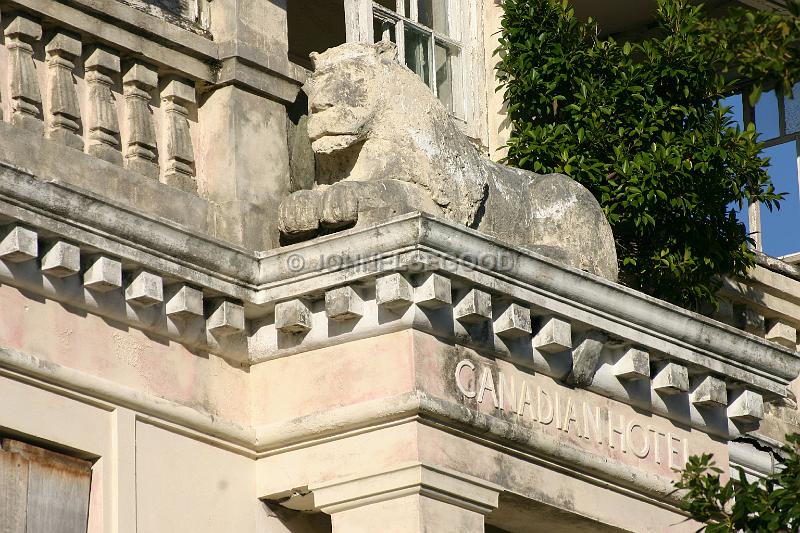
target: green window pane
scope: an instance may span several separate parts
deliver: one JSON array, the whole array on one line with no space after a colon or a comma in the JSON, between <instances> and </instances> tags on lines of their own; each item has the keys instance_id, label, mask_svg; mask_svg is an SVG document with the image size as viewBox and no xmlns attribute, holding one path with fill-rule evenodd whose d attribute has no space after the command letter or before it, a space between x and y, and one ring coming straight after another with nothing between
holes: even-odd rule
<instances>
[{"instance_id":1,"label":"green window pane","mask_svg":"<svg viewBox=\"0 0 800 533\"><path fill-rule=\"evenodd\" d=\"M452 53L448 48L436 42L435 51L436 81L437 89L437 94L440 100L450 112L454 112L453 99Z\"/></svg>"},{"instance_id":2,"label":"green window pane","mask_svg":"<svg viewBox=\"0 0 800 533\"><path fill-rule=\"evenodd\" d=\"M430 42L431 36L425 34L407 25L404 32L405 40L405 63L410 69L419 75L428 86L431 86L430 73Z\"/></svg>"},{"instance_id":3,"label":"green window pane","mask_svg":"<svg viewBox=\"0 0 800 533\"><path fill-rule=\"evenodd\" d=\"M437 33L448 34L447 0L418 0L418 22L430 28L434 29Z\"/></svg>"}]
</instances>

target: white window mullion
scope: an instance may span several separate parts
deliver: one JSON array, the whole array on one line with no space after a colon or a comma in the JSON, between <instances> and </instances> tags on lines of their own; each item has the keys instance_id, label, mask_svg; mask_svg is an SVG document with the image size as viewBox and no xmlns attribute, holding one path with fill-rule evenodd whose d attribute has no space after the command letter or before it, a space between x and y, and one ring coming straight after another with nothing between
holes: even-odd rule
<instances>
[{"instance_id":1,"label":"white window mullion","mask_svg":"<svg viewBox=\"0 0 800 533\"><path fill-rule=\"evenodd\" d=\"M398 20L396 27L396 42L398 53L398 58L401 64L405 64L405 29L403 20Z\"/></svg>"},{"instance_id":2,"label":"white window mullion","mask_svg":"<svg viewBox=\"0 0 800 533\"><path fill-rule=\"evenodd\" d=\"M438 86L436 80L436 71L435 48L436 50L435 41L435 37L432 33L428 35L429 65L429 78L431 85L431 89L438 98Z\"/></svg>"},{"instance_id":3,"label":"white window mullion","mask_svg":"<svg viewBox=\"0 0 800 533\"><path fill-rule=\"evenodd\" d=\"M346 32L346 42L359 42L374 43L373 17L373 4L372 0L344 0Z\"/></svg>"}]
</instances>

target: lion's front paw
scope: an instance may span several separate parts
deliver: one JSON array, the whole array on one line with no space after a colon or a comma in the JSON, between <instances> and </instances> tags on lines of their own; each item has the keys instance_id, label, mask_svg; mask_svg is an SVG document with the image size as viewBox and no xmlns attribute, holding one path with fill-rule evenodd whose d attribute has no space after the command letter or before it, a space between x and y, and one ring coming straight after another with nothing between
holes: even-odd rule
<instances>
[{"instance_id":1,"label":"lion's front paw","mask_svg":"<svg viewBox=\"0 0 800 533\"><path fill-rule=\"evenodd\" d=\"M293 241L314 236L321 232L334 231L354 225L358 221L359 197L359 189L364 183L338 183L323 189L303 190L293 193L282 202L280 207L278 226L282 235Z\"/></svg>"},{"instance_id":2,"label":"lion's front paw","mask_svg":"<svg viewBox=\"0 0 800 533\"><path fill-rule=\"evenodd\" d=\"M278 226L282 234L289 237L300 237L314 234L319 230L322 196L321 191L315 190L301 190L291 194L280 204Z\"/></svg>"},{"instance_id":3,"label":"lion's front paw","mask_svg":"<svg viewBox=\"0 0 800 533\"><path fill-rule=\"evenodd\" d=\"M324 191L322 201L320 222L324 228L334 230L354 225L358 221L359 201L358 188L365 185L361 183L351 182L340 182L329 187Z\"/></svg>"}]
</instances>

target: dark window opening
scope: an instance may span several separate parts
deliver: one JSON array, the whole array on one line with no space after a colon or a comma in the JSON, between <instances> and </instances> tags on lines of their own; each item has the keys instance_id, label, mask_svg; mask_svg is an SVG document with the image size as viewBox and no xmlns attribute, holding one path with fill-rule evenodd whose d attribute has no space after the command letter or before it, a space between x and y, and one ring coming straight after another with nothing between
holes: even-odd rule
<instances>
[{"instance_id":1,"label":"dark window opening","mask_svg":"<svg viewBox=\"0 0 800 533\"><path fill-rule=\"evenodd\" d=\"M312 66L309 56L312 52L321 52L346 42L345 17L343 2L331 0L291 0L287 6L289 53L289 60L310 70Z\"/></svg>"}]
</instances>

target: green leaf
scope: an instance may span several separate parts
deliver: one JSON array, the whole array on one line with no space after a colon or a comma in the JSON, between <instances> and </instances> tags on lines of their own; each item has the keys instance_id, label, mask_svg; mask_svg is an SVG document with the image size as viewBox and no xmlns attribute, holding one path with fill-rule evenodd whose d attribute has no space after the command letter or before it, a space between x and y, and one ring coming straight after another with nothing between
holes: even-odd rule
<instances>
[{"instance_id":1,"label":"green leaf","mask_svg":"<svg viewBox=\"0 0 800 533\"><path fill-rule=\"evenodd\" d=\"M596 196L613 229L622 278L629 285L657 297L694 309L714 300L721 276L741 275L755 262L745 230L726 206L736 202L762 203L766 209L778 208L782 197L771 182L753 124L740 131L727 117L719 102L738 85L737 75L756 80L776 80L778 90L786 90L800 79L800 20L775 11L744 11L734 7L723 17L707 17L699 7L686 0L659 0L654 31L638 43L601 38L594 22L581 22L565 3L548 0L503 0L504 17L501 26L498 74L512 127L506 162L538 173L567 172ZM748 96L754 104L761 93L757 87ZM672 250L662 257L661 250Z\"/></svg>"}]
</instances>

